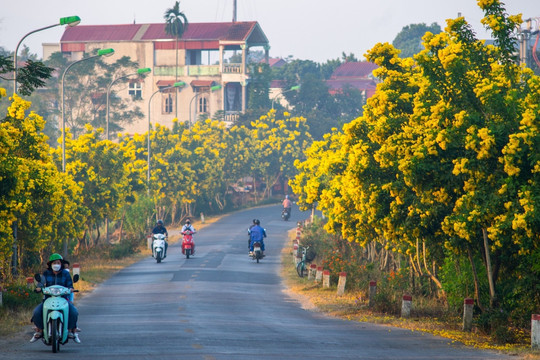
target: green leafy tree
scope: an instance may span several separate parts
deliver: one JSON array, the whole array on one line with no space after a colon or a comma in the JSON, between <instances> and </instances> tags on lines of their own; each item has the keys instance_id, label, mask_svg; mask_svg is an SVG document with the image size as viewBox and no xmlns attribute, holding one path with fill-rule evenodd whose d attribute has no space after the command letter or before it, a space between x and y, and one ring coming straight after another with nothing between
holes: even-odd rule
<instances>
[{"instance_id":1,"label":"green leafy tree","mask_svg":"<svg viewBox=\"0 0 540 360\"><path fill-rule=\"evenodd\" d=\"M74 66L66 73L64 87L66 127L70 129L75 137L85 131L85 125L89 124L96 128L106 128L106 93L108 85L115 79L130 73L134 73L139 65L135 62L131 61L129 57L124 56L112 63L108 63L99 58L81 62ZM113 87L110 96L110 121L109 128L111 134L117 133L123 130L123 124L129 124L145 116L137 105L131 105L132 101L140 101L140 99L125 100L117 95ZM61 76L52 78L48 84L48 88L57 90L38 94L45 100L37 103L44 105L36 111L47 114L50 120L54 117L61 117L61 105L58 101L61 91ZM58 69L58 73L62 73L69 64L65 57L58 51L47 61L47 65ZM48 121L51 130L46 133L60 136L61 132L53 121Z\"/></svg>"},{"instance_id":2,"label":"green leafy tree","mask_svg":"<svg viewBox=\"0 0 540 360\"><path fill-rule=\"evenodd\" d=\"M411 57L423 50L422 37L428 32L435 34L441 33L441 27L437 23L433 23L429 26L424 23L418 24L411 24L404 27L396 37L392 43L395 48L401 50L400 57L404 58L407 57Z\"/></svg>"},{"instance_id":3,"label":"green leafy tree","mask_svg":"<svg viewBox=\"0 0 540 360\"><path fill-rule=\"evenodd\" d=\"M26 59L22 58L21 60L26 60L24 66L17 68L17 75L18 93L25 95L29 95L37 89L45 86L47 78L50 78L54 69L44 65L41 61L34 60L27 54ZM0 79L6 81L13 83L13 74L15 70L13 64L12 55L8 56L4 50L0 54ZM13 91L12 86L10 91Z\"/></svg>"}]
</instances>

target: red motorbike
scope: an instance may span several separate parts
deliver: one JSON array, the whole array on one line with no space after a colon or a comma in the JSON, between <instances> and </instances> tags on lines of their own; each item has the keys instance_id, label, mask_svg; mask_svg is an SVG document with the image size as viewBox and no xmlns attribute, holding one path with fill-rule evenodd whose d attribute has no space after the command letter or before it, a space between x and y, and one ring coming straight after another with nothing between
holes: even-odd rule
<instances>
[{"instance_id":1,"label":"red motorbike","mask_svg":"<svg viewBox=\"0 0 540 360\"><path fill-rule=\"evenodd\" d=\"M183 235L182 248L182 252L186 257L189 260L190 256L194 254L195 250L195 245L193 241L193 234L195 233L189 230L187 230L182 233Z\"/></svg>"}]
</instances>

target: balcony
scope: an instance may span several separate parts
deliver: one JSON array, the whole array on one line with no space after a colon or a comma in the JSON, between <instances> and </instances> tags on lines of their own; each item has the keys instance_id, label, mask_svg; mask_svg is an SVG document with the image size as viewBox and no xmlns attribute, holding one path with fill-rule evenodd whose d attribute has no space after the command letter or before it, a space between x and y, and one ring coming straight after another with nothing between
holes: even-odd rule
<instances>
[{"instance_id":1,"label":"balcony","mask_svg":"<svg viewBox=\"0 0 540 360\"><path fill-rule=\"evenodd\" d=\"M223 73L226 74L242 74L243 70L242 64L224 64L223 67Z\"/></svg>"}]
</instances>

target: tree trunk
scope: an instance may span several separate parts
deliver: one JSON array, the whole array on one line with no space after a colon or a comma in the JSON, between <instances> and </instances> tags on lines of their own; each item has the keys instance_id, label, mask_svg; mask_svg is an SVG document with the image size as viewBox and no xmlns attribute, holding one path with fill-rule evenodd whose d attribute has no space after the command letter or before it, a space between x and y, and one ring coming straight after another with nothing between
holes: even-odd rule
<instances>
[{"instance_id":1,"label":"tree trunk","mask_svg":"<svg viewBox=\"0 0 540 360\"><path fill-rule=\"evenodd\" d=\"M489 285L490 295L490 306L493 308L496 304L497 298L496 300L495 285L493 279L493 275L491 265L491 260L487 232L485 228L483 228L482 231L483 236L486 261L486 266Z\"/></svg>"},{"instance_id":2,"label":"tree trunk","mask_svg":"<svg viewBox=\"0 0 540 360\"><path fill-rule=\"evenodd\" d=\"M421 269L420 260L420 252L419 245L419 241L417 238L416 243L416 256L417 266L418 272L420 276L423 276L422 267Z\"/></svg>"},{"instance_id":3,"label":"tree trunk","mask_svg":"<svg viewBox=\"0 0 540 360\"><path fill-rule=\"evenodd\" d=\"M427 274L431 279L437 286L437 287L440 291L442 296L445 297L446 295L441 283L437 278L429 269L427 266L426 255L425 241L423 241L423 261L425 270Z\"/></svg>"},{"instance_id":4,"label":"tree trunk","mask_svg":"<svg viewBox=\"0 0 540 360\"><path fill-rule=\"evenodd\" d=\"M468 257L470 262L474 280L475 294L476 301L479 308L484 313L484 309L482 305L480 300L479 285L479 281L477 272L470 244L468 243L467 242L467 247Z\"/></svg>"},{"instance_id":5,"label":"tree trunk","mask_svg":"<svg viewBox=\"0 0 540 360\"><path fill-rule=\"evenodd\" d=\"M125 212L126 214L125 206L124 208L121 219L120 224L119 231L120 229L119 239L119 243L121 243L123 238L123 227L125 219Z\"/></svg>"}]
</instances>

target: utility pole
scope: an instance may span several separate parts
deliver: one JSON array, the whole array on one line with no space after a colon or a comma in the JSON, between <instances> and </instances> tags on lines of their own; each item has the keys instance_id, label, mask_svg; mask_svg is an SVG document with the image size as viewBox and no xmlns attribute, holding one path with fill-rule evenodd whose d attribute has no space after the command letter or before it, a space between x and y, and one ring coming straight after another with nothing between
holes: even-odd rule
<instances>
[{"instance_id":1,"label":"utility pole","mask_svg":"<svg viewBox=\"0 0 540 360\"><path fill-rule=\"evenodd\" d=\"M237 0L233 0L233 17L232 21L234 24L237 20Z\"/></svg>"}]
</instances>

